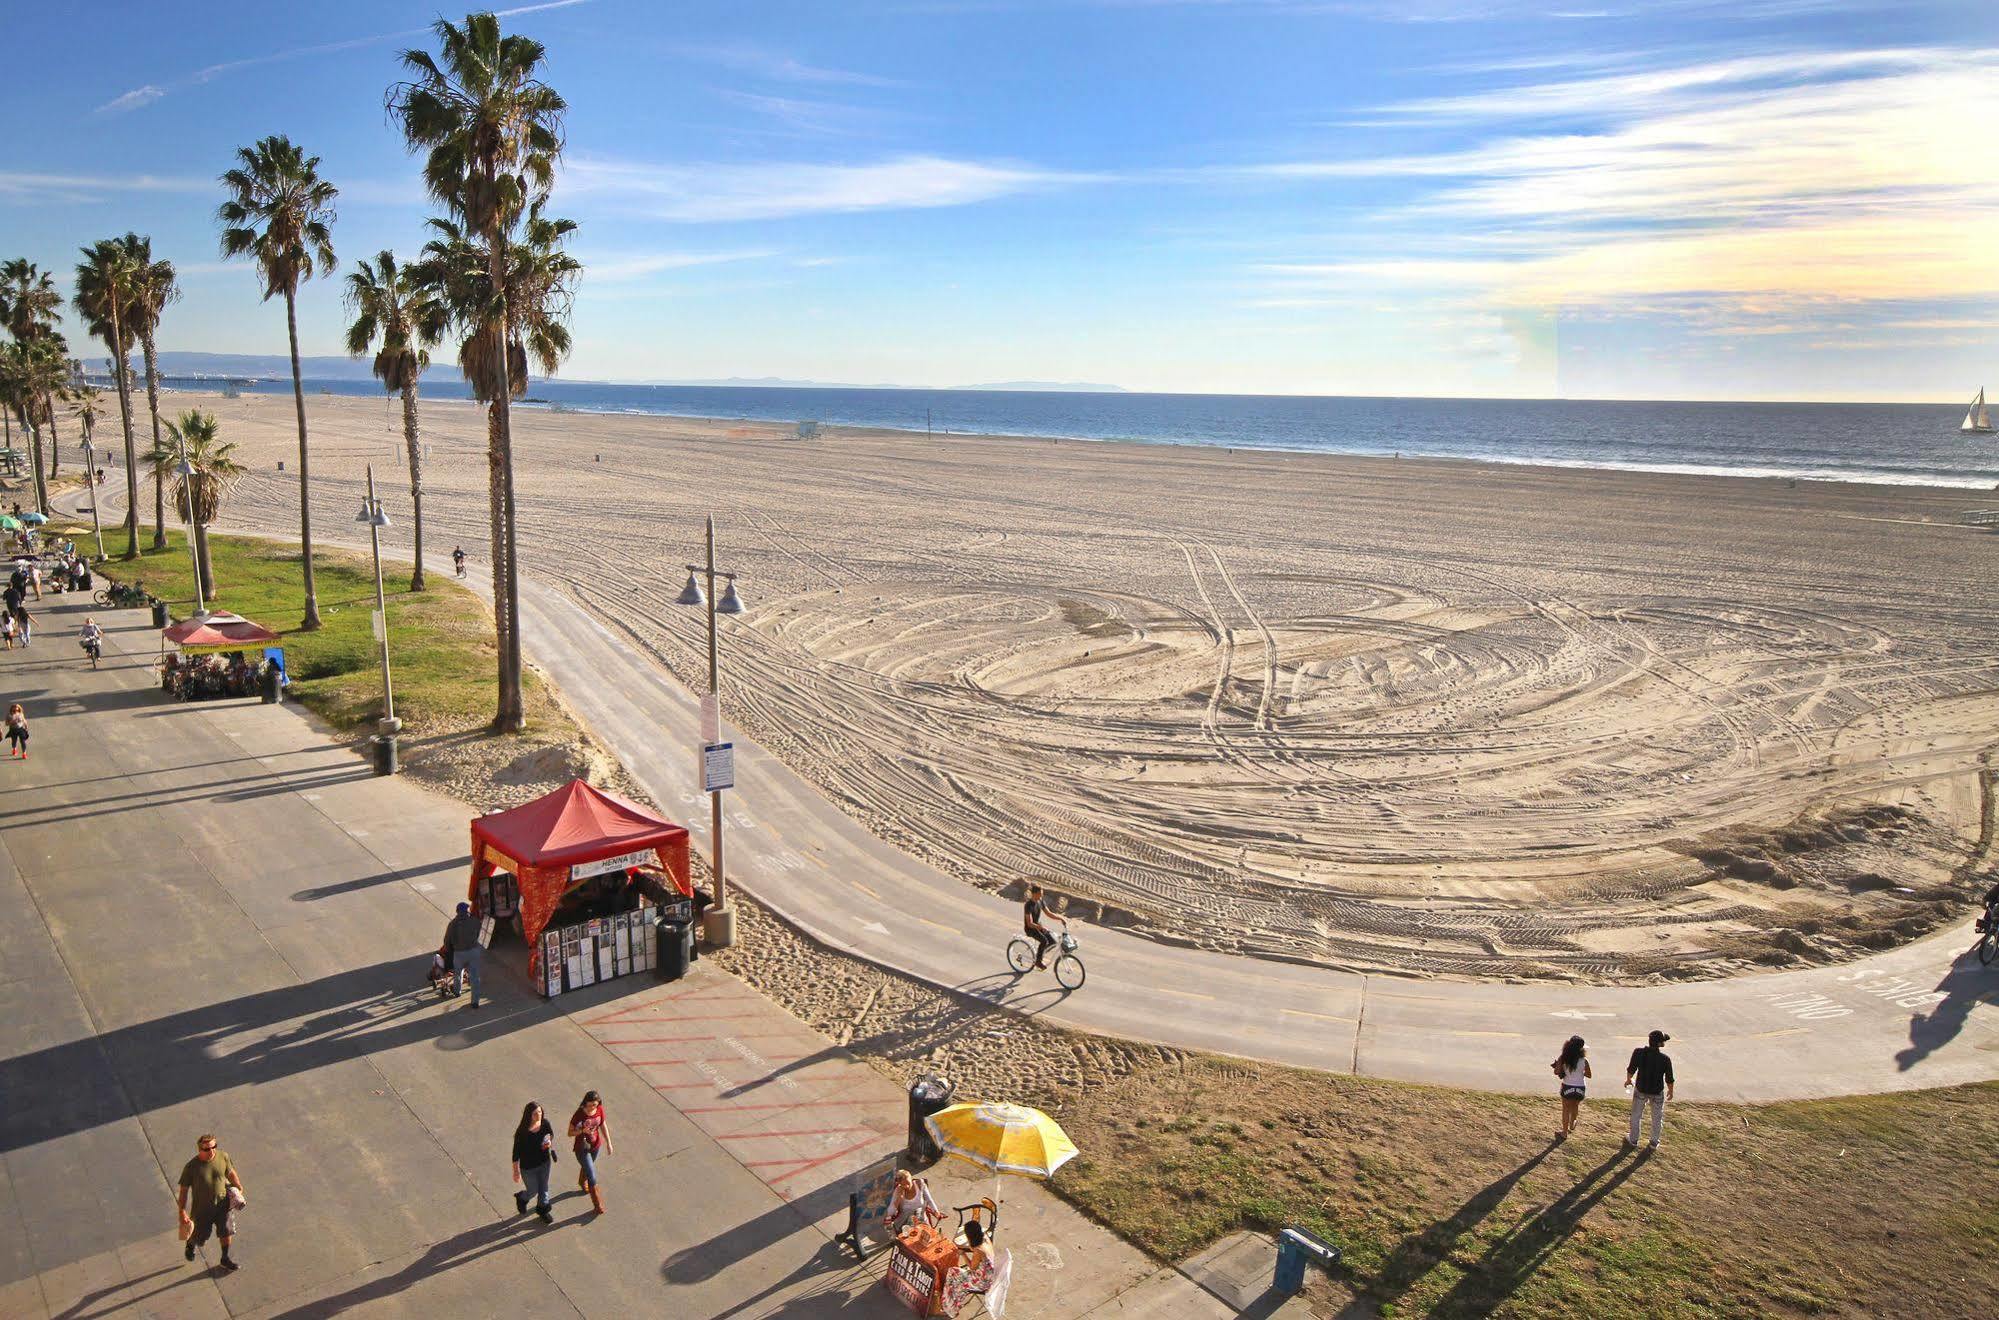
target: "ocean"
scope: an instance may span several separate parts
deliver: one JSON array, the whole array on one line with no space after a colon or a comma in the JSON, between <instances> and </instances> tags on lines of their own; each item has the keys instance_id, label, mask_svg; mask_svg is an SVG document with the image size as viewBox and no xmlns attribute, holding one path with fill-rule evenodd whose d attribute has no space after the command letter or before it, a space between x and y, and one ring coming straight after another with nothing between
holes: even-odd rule
<instances>
[{"instance_id":1,"label":"ocean","mask_svg":"<svg viewBox=\"0 0 1999 1320\"><path fill-rule=\"evenodd\" d=\"M624 385L548 380L534 383L527 406L599 412L827 423L955 434L1002 434L1349 454L1435 457L1504 463L1990 489L1999 484L1999 437L1960 434L1965 405L1553 401L891 389ZM308 391L367 397L383 393L370 381L306 381ZM429 397L466 398L463 382L438 380L423 387ZM287 393L289 381L263 381L249 388L258 393Z\"/></svg>"}]
</instances>

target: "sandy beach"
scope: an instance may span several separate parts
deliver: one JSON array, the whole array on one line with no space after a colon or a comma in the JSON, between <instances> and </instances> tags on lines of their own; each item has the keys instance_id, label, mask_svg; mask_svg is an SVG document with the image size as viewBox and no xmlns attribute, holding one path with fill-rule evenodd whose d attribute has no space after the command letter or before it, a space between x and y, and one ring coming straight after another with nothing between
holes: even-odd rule
<instances>
[{"instance_id":1,"label":"sandy beach","mask_svg":"<svg viewBox=\"0 0 1999 1320\"><path fill-rule=\"evenodd\" d=\"M1957 521L1985 499L1970 492L1073 442L835 430L805 442L770 424L521 410L515 416L524 566L687 680L706 681L703 619L671 604L713 512L722 567L739 573L750 613L725 623L725 721L768 746L880 836L989 889L1039 874L1095 918L1212 948L1420 974L1633 980L1847 956L1919 934L1961 907L1992 828L1984 761L1999 729L1992 581L1999 541ZM407 554L409 498L395 403L309 395L319 534L348 540L369 461ZM251 472L229 507L233 525L296 536L296 442L290 397L170 395L162 409L211 408ZM424 404L427 549L487 559L483 412L446 401Z\"/></svg>"}]
</instances>

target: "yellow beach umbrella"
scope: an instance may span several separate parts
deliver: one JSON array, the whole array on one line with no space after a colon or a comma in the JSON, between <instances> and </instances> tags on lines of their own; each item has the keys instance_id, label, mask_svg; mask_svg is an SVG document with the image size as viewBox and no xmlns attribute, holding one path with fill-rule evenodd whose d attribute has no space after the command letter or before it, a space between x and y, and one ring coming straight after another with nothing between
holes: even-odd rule
<instances>
[{"instance_id":1,"label":"yellow beach umbrella","mask_svg":"<svg viewBox=\"0 0 1999 1320\"><path fill-rule=\"evenodd\" d=\"M983 1102L951 1105L924 1119L927 1130L944 1153L1004 1174L1046 1179L1079 1151L1057 1123L1038 1109L1009 1103Z\"/></svg>"}]
</instances>

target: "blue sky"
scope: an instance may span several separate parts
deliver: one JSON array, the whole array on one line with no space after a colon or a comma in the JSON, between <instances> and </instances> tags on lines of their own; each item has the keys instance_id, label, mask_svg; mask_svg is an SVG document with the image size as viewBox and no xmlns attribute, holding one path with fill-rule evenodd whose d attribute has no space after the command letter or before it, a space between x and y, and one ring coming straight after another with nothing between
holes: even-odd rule
<instances>
[{"instance_id":1,"label":"blue sky","mask_svg":"<svg viewBox=\"0 0 1999 1320\"><path fill-rule=\"evenodd\" d=\"M1017 379L1105 381L1140 389L1232 392L1951 400L1999 380L1999 3L1845 0L737 0L575 0L524 7L504 21L548 44L548 77L570 101L567 159L553 209L580 222L573 379L763 377L938 385ZM162 325L163 348L282 353L282 310L261 304L251 272L216 256L214 180L238 145L281 132L317 154L342 193L334 239L344 265L386 247L413 252L430 206L381 105L401 47L423 41L435 7L365 0L341 5L12 5L5 22L13 58L0 85L0 256L24 255L68 277L82 243L133 228L181 268L184 295ZM344 313L333 280L300 297L306 351L337 353Z\"/></svg>"}]
</instances>

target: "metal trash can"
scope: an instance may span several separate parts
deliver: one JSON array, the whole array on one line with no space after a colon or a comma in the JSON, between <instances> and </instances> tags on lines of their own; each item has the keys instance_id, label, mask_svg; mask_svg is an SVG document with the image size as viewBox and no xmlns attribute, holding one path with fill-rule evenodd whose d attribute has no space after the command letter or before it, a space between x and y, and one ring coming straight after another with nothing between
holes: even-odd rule
<instances>
[{"instance_id":1,"label":"metal trash can","mask_svg":"<svg viewBox=\"0 0 1999 1320\"><path fill-rule=\"evenodd\" d=\"M370 754L375 773L379 776L394 775L399 771L397 741L393 736L376 735L370 739Z\"/></svg>"},{"instance_id":2,"label":"metal trash can","mask_svg":"<svg viewBox=\"0 0 1999 1320\"><path fill-rule=\"evenodd\" d=\"M1306 1266L1313 1264L1329 1269L1337 1265L1342 1257L1340 1249L1305 1231L1295 1228L1287 1228L1278 1237L1278 1251L1273 1280L1273 1290L1283 1294L1294 1294L1303 1288Z\"/></svg>"},{"instance_id":3,"label":"metal trash can","mask_svg":"<svg viewBox=\"0 0 1999 1320\"><path fill-rule=\"evenodd\" d=\"M169 625L169 615L166 603L157 598L151 600L152 627L163 629Z\"/></svg>"},{"instance_id":4,"label":"metal trash can","mask_svg":"<svg viewBox=\"0 0 1999 1320\"><path fill-rule=\"evenodd\" d=\"M949 1106L952 1101L953 1087L947 1080L933 1074L920 1077L910 1086L908 1093L908 1129L906 1153L911 1162L927 1166L941 1158L942 1153L924 1124L924 1119Z\"/></svg>"},{"instance_id":5,"label":"metal trash can","mask_svg":"<svg viewBox=\"0 0 1999 1320\"><path fill-rule=\"evenodd\" d=\"M662 917L657 924L657 955L655 961L656 978L661 981L677 981L685 976L693 957L693 928L691 922L677 917Z\"/></svg>"}]
</instances>

